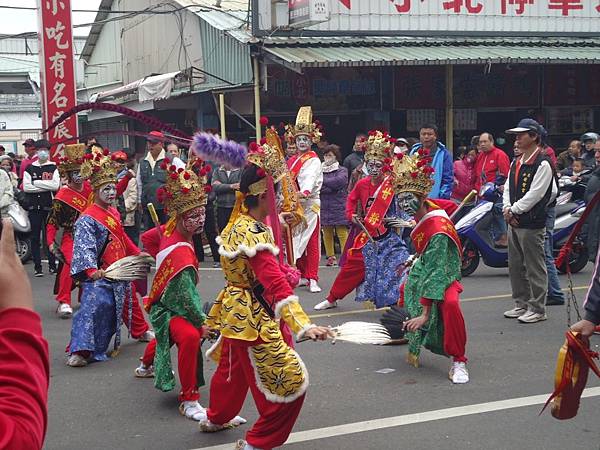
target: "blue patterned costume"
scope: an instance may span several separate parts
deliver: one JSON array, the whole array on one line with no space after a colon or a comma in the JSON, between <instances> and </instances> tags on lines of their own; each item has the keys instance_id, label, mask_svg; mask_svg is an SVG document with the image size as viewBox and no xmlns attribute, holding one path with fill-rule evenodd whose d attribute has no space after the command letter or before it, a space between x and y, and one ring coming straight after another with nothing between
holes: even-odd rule
<instances>
[{"instance_id":1,"label":"blue patterned costume","mask_svg":"<svg viewBox=\"0 0 600 450\"><path fill-rule=\"evenodd\" d=\"M89 269L100 269L99 261L109 237L108 229L89 216L82 215L77 221L75 225L73 258L71 268L71 275L77 280L82 281L80 307L73 317L71 335L70 352L89 351L91 360L103 361L108 359L107 352L112 336L116 334L114 349L118 348L120 344L120 330L122 322L121 314L125 297L130 286L128 282L111 282L105 279L93 281L88 278L85 271Z\"/></svg>"},{"instance_id":2,"label":"blue patterned costume","mask_svg":"<svg viewBox=\"0 0 600 450\"><path fill-rule=\"evenodd\" d=\"M399 277L397 272L399 267L403 265L410 255L406 245L401 236L393 230L388 230L384 235L375 238L376 246L370 241L366 243L362 250L365 268L365 275L364 282L358 287L356 301L361 302L373 302L376 308L380 308L396 304L398 300L400 286L406 277L406 273ZM397 217L395 202L391 203L385 217Z\"/></svg>"}]
</instances>

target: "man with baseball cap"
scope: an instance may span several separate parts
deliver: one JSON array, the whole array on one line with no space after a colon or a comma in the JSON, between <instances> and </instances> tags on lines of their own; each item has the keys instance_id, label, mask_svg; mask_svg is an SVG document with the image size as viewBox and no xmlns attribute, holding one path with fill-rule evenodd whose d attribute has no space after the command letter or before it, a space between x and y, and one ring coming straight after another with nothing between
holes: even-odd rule
<instances>
[{"instance_id":1,"label":"man with baseball cap","mask_svg":"<svg viewBox=\"0 0 600 450\"><path fill-rule=\"evenodd\" d=\"M505 132L516 135L516 147L522 154L513 160L504 188L503 199L503 215L509 225L508 233L509 274L512 290L512 296L516 304L514 308L503 313L506 318L516 318L522 323L535 323L546 319L546 301L548 285L548 278L545 260L544 246L545 226L548 206L557 192L557 187L553 180L553 171L549 157L542 152L541 142L542 132L541 126L534 119L522 119L516 127Z\"/></svg>"}]
</instances>

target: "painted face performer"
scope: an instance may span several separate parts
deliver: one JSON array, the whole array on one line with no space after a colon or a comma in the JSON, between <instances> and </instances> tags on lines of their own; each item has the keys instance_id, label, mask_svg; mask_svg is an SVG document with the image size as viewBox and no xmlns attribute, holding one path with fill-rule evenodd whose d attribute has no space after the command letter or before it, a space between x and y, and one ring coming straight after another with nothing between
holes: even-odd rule
<instances>
[{"instance_id":1,"label":"painted face performer","mask_svg":"<svg viewBox=\"0 0 600 450\"><path fill-rule=\"evenodd\" d=\"M52 203L52 208L47 221L46 232L50 250L59 260L58 273L55 284L56 301L58 302L57 313L60 318L66 319L72 317L71 296L73 282L70 274L73 251L73 230L75 222L87 207L92 191L90 184L85 183L80 173L80 169L85 157L85 144L72 144L64 146L64 157L60 158L58 169L61 177L67 180L67 184L60 189L55 196ZM62 236L60 236L59 230L62 230Z\"/></svg>"},{"instance_id":2,"label":"painted face performer","mask_svg":"<svg viewBox=\"0 0 600 450\"><path fill-rule=\"evenodd\" d=\"M204 225L209 188L206 175L211 168L204 166L199 171L200 177L192 169L202 164L198 159L181 171L172 165L165 164L166 175L166 185L159 195L163 200L163 204L170 217L169 222L159 230L155 228L146 231L141 238L145 248L157 261L157 271L145 306L156 334L156 339L148 344L140 365L135 371L136 377L145 378L155 376L155 387L163 391L170 391L176 386L171 364L171 347L174 343L178 349L178 372L182 387L179 396L181 414L193 420L206 419L205 409L200 405L198 388L204 384L202 369L201 339L206 336L206 329L203 325L205 318L196 285L198 281L197 262L191 236L202 231Z\"/></svg>"},{"instance_id":3,"label":"painted face performer","mask_svg":"<svg viewBox=\"0 0 600 450\"><path fill-rule=\"evenodd\" d=\"M295 235L293 240L294 252L294 258L303 278L300 284L309 286L310 292L320 292L321 289L318 284L318 268L320 257L320 194L323 178L321 162L316 153L311 150L312 144L320 141L321 133L318 124L312 122L312 109L308 106L300 107L295 125L288 125L286 135L294 137L297 153L288 160L288 166L293 177L296 181L307 226L305 230Z\"/></svg>"},{"instance_id":4,"label":"painted face performer","mask_svg":"<svg viewBox=\"0 0 600 450\"><path fill-rule=\"evenodd\" d=\"M420 349L422 345L433 352L454 358L448 375L453 383L461 384L469 381L465 352L467 335L463 316L459 303L459 296L463 289L459 281L461 264L461 244L453 224L444 209L440 207L446 202L442 200L431 201L426 199L433 184L432 173L433 169L428 165L430 160L425 151L421 150L413 156L399 156L393 160L394 178L394 189L397 194L398 207L416 220L417 224L411 234L417 257L410 270L407 280L401 287L399 304L403 302L412 318L404 324L409 342L408 362L418 368Z\"/></svg>"},{"instance_id":5,"label":"painted face performer","mask_svg":"<svg viewBox=\"0 0 600 450\"><path fill-rule=\"evenodd\" d=\"M369 176L358 181L348 198L346 210L347 218L362 225L366 231L361 231L355 239L352 247L348 252L346 261L338 274L326 299L314 306L316 310L321 310L337 307L337 302L358 287L357 301L370 301L378 308L396 303L401 279L396 273L396 268L405 262L409 254L394 221L397 217L392 180L390 176L392 151L396 140L380 131L370 131L366 144L365 159ZM355 213L357 209L365 212L364 216Z\"/></svg>"},{"instance_id":6,"label":"painted face performer","mask_svg":"<svg viewBox=\"0 0 600 450\"><path fill-rule=\"evenodd\" d=\"M273 179L277 179L281 168L267 157L269 152L259 147L257 152L248 156L250 163L242 172L238 198L229 223L219 237L221 261L227 284L212 307L207 320L209 326L220 330L222 336L207 354L218 361L218 367L211 380L210 405L207 411L208 420L200 423L201 430L207 432L218 431L239 423L235 418L242 407L248 391L252 394L261 417L246 434L246 442L239 442L238 449L270 449L281 446L287 439L300 412L308 384L308 375L301 359L292 347L291 336L282 334L280 323L282 319L298 337L305 336L314 340L327 338L328 328L313 325L305 313L281 269L277 256L279 252L270 229L263 223L274 207L274 194Z\"/></svg>"},{"instance_id":7,"label":"painted face performer","mask_svg":"<svg viewBox=\"0 0 600 450\"><path fill-rule=\"evenodd\" d=\"M104 279L104 271L109 265L126 256L140 254L140 250L126 235L121 224L118 211L111 206L116 199L117 191L116 165L106 149L104 152L96 151L86 156L81 168L82 178L89 179L94 193L94 202L85 209L75 224L74 233L73 256L71 266L71 275L76 280L81 281L81 306L73 318L71 334L70 355L67 364L74 367L87 365L87 361L103 361L108 359L107 351L113 335L115 335L115 350L119 349L120 339L121 316L125 299L131 295L131 282L112 282Z\"/></svg>"}]
</instances>

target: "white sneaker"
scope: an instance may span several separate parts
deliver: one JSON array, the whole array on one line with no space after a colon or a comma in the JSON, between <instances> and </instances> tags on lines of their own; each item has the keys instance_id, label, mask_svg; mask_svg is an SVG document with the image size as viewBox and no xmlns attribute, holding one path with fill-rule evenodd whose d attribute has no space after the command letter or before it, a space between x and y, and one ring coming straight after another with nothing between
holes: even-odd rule
<instances>
[{"instance_id":1,"label":"white sneaker","mask_svg":"<svg viewBox=\"0 0 600 450\"><path fill-rule=\"evenodd\" d=\"M518 318L518 321L522 323L534 323L542 321L547 320L547 318L546 314L531 312L531 311L526 314L523 315Z\"/></svg>"},{"instance_id":2,"label":"white sneaker","mask_svg":"<svg viewBox=\"0 0 600 450\"><path fill-rule=\"evenodd\" d=\"M211 421L207 419L200 421L199 426L200 431L208 433L216 432L227 429L234 428L238 426L247 422L246 420L240 416L237 416L225 424L221 425L212 423Z\"/></svg>"},{"instance_id":3,"label":"white sneaker","mask_svg":"<svg viewBox=\"0 0 600 450\"><path fill-rule=\"evenodd\" d=\"M87 365L88 363L86 359L81 355L76 353L72 353L69 357L66 364L71 367L83 367Z\"/></svg>"},{"instance_id":4,"label":"white sneaker","mask_svg":"<svg viewBox=\"0 0 600 450\"><path fill-rule=\"evenodd\" d=\"M509 318L518 318L527 313L528 311L524 308L518 307L516 307L512 309L504 312L504 317Z\"/></svg>"},{"instance_id":5,"label":"white sneaker","mask_svg":"<svg viewBox=\"0 0 600 450\"><path fill-rule=\"evenodd\" d=\"M306 278L300 278L300 280L298 284L299 287L308 286L309 284L309 280Z\"/></svg>"},{"instance_id":6,"label":"white sneaker","mask_svg":"<svg viewBox=\"0 0 600 450\"><path fill-rule=\"evenodd\" d=\"M154 377L154 369L153 365L151 365L147 367L142 363L134 370L134 373L135 377L142 378L150 378Z\"/></svg>"},{"instance_id":7,"label":"white sneaker","mask_svg":"<svg viewBox=\"0 0 600 450\"><path fill-rule=\"evenodd\" d=\"M155 334L153 330L148 330L142 335L138 338L138 341L141 342L149 342L154 339L155 339Z\"/></svg>"},{"instance_id":8,"label":"white sneaker","mask_svg":"<svg viewBox=\"0 0 600 450\"><path fill-rule=\"evenodd\" d=\"M60 303L56 311L60 319L68 319L72 317L73 311L70 305L66 303Z\"/></svg>"},{"instance_id":9,"label":"white sneaker","mask_svg":"<svg viewBox=\"0 0 600 450\"><path fill-rule=\"evenodd\" d=\"M466 367L466 363L462 362L453 362L449 373L449 377L451 381L455 384L465 384L469 382L469 375L468 371Z\"/></svg>"},{"instance_id":10,"label":"white sneaker","mask_svg":"<svg viewBox=\"0 0 600 450\"><path fill-rule=\"evenodd\" d=\"M322 290L319 285L318 285L316 280L312 279L310 280L309 281L309 291L312 293L318 293L322 291Z\"/></svg>"},{"instance_id":11,"label":"white sneaker","mask_svg":"<svg viewBox=\"0 0 600 450\"><path fill-rule=\"evenodd\" d=\"M323 310L335 308L338 306L336 302L338 301L330 302L326 299L319 303L314 306L315 311L316 310Z\"/></svg>"},{"instance_id":12,"label":"white sneaker","mask_svg":"<svg viewBox=\"0 0 600 450\"><path fill-rule=\"evenodd\" d=\"M207 420L206 409L197 401L185 401L180 404L179 409L180 413L189 419L197 421L203 421Z\"/></svg>"}]
</instances>

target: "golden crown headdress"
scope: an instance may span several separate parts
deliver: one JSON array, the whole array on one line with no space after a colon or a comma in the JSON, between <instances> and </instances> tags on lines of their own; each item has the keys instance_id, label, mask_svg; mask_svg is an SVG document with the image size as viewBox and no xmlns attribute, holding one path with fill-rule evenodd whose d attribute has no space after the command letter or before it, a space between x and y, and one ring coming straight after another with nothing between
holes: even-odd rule
<instances>
[{"instance_id":1,"label":"golden crown headdress","mask_svg":"<svg viewBox=\"0 0 600 450\"><path fill-rule=\"evenodd\" d=\"M393 154L393 150L396 141L388 133L377 130L374 130L369 132L366 140L365 161L376 160L382 161L389 157Z\"/></svg>"},{"instance_id":2,"label":"golden crown headdress","mask_svg":"<svg viewBox=\"0 0 600 450\"><path fill-rule=\"evenodd\" d=\"M91 153L85 155L83 163L81 164L80 171L82 178L89 179L93 189L97 189L106 184L117 182L117 177L118 165L111 156L108 149L103 150L97 147L94 147Z\"/></svg>"},{"instance_id":3,"label":"golden crown headdress","mask_svg":"<svg viewBox=\"0 0 600 450\"><path fill-rule=\"evenodd\" d=\"M68 172L80 170L81 166L85 159L85 155L86 147L82 142L77 144L67 144L63 151L64 156L62 156L59 160L58 170L61 177L66 177Z\"/></svg>"},{"instance_id":4,"label":"golden crown headdress","mask_svg":"<svg viewBox=\"0 0 600 450\"><path fill-rule=\"evenodd\" d=\"M273 178L273 183L277 183L288 174L288 169L280 139L276 131L271 127L266 130L265 142L260 146L255 144L250 146L250 151L247 158L249 162L261 168L265 173ZM267 188L266 178L263 178L249 186L249 195L258 195L265 192Z\"/></svg>"},{"instance_id":5,"label":"golden crown headdress","mask_svg":"<svg viewBox=\"0 0 600 450\"><path fill-rule=\"evenodd\" d=\"M302 135L307 135L311 140L315 144L319 142L322 136L321 126L318 121L313 122L312 113L312 108L309 106L303 106L298 111L295 125L289 124L285 127L285 135L287 139L293 138L295 145L295 137Z\"/></svg>"},{"instance_id":6,"label":"golden crown headdress","mask_svg":"<svg viewBox=\"0 0 600 450\"><path fill-rule=\"evenodd\" d=\"M393 159L392 165L394 189L395 193L412 192L425 198L430 192L434 183L432 175L434 171L430 165L431 159L427 150L421 149L416 153L412 155L398 153Z\"/></svg>"},{"instance_id":7,"label":"golden crown headdress","mask_svg":"<svg viewBox=\"0 0 600 450\"><path fill-rule=\"evenodd\" d=\"M208 183L208 174L211 168L198 158L191 158L185 168L175 166L167 159L161 163L161 168L167 172L165 185L159 192L159 200L163 203L168 214L173 219L188 211L206 205L208 200L208 195L211 189Z\"/></svg>"}]
</instances>

